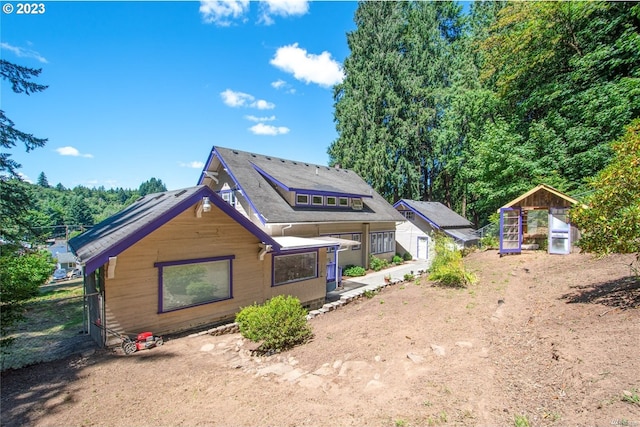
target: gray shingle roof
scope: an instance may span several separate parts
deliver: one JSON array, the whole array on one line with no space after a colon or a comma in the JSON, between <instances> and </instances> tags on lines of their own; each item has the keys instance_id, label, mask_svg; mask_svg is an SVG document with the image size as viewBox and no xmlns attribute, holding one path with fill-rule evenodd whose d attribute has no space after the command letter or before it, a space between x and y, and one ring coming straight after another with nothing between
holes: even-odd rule
<instances>
[{"instance_id":1,"label":"gray shingle roof","mask_svg":"<svg viewBox=\"0 0 640 427\"><path fill-rule=\"evenodd\" d=\"M418 201L406 199L403 199L395 204L403 203L408 207L421 214L440 228L472 228L473 224L468 220L447 207L441 203L437 202L432 202Z\"/></svg>"},{"instance_id":2,"label":"gray shingle roof","mask_svg":"<svg viewBox=\"0 0 640 427\"><path fill-rule=\"evenodd\" d=\"M357 174L350 170L318 165L220 147L214 147L214 154L218 154L247 197L263 217L266 223L280 223L367 222L400 221L406 220L396 210ZM307 207L291 206L278 192L274 187L279 187L290 190L309 190L309 193L321 193L327 195L342 195L362 197L364 207L362 211L356 211L350 208Z\"/></svg>"},{"instance_id":3,"label":"gray shingle roof","mask_svg":"<svg viewBox=\"0 0 640 427\"><path fill-rule=\"evenodd\" d=\"M210 197L211 202L217 206L263 241L278 247L272 239L221 199L206 186L202 185L195 187L146 195L142 197L126 208L96 225L84 233L69 240L69 246L85 266L85 274L89 274L108 261L109 257L116 256L123 251L188 208L192 207L205 196Z\"/></svg>"}]
</instances>

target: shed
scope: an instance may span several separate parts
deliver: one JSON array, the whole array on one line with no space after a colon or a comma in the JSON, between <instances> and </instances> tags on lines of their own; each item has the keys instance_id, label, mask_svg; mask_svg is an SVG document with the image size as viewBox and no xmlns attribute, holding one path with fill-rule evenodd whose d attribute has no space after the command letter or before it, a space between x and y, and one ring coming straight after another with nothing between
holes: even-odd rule
<instances>
[{"instance_id":1,"label":"shed","mask_svg":"<svg viewBox=\"0 0 640 427\"><path fill-rule=\"evenodd\" d=\"M500 215L500 255L519 253L524 249L537 249L546 248L550 254L567 254L571 252L574 242L578 236L578 231L569 223L568 210L579 201L546 184L540 184L501 207L498 211Z\"/></svg>"}]
</instances>

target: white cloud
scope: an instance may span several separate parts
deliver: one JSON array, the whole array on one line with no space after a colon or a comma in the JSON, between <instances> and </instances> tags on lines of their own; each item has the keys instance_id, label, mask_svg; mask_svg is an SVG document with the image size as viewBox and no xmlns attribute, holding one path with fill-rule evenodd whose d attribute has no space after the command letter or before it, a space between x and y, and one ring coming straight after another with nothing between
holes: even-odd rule
<instances>
[{"instance_id":1,"label":"white cloud","mask_svg":"<svg viewBox=\"0 0 640 427\"><path fill-rule=\"evenodd\" d=\"M245 118L250 121L256 122L260 122L273 121L276 119L276 116L274 115L267 117L259 117L251 115L246 115Z\"/></svg>"},{"instance_id":2,"label":"white cloud","mask_svg":"<svg viewBox=\"0 0 640 427\"><path fill-rule=\"evenodd\" d=\"M83 154L79 152L79 150L71 146L64 146L66 147L61 147L56 149L55 151L59 154L63 156L83 157L88 158L93 158L93 154Z\"/></svg>"},{"instance_id":3,"label":"white cloud","mask_svg":"<svg viewBox=\"0 0 640 427\"><path fill-rule=\"evenodd\" d=\"M269 102L264 100L258 100L254 102L249 106L262 110L268 109L272 109L275 108L275 104Z\"/></svg>"},{"instance_id":4,"label":"white cloud","mask_svg":"<svg viewBox=\"0 0 640 427\"><path fill-rule=\"evenodd\" d=\"M331 54L325 51L318 55L309 53L304 49L298 47L298 42L294 44L278 48L275 55L270 63L276 67L284 71L292 74L298 80L304 81L306 83L315 83L324 87L329 87L341 82L344 78L344 73L340 64L331 58Z\"/></svg>"},{"instance_id":5,"label":"white cloud","mask_svg":"<svg viewBox=\"0 0 640 427\"><path fill-rule=\"evenodd\" d=\"M306 0L266 0L260 2L261 8L261 12L259 22L262 22L267 25L273 24L272 15L284 17L291 16L300 16L306 14L309 9L309 2Z\"/></svg>"},{"instance_id":6,"label":"white cloud","mask_svg":"<svg viewBox=\"0 0 640 427\"><path fill-rule=\"evenodd\" d=\"M220 93L224 103L231 107L247 107L256 108L262 110L267 109L271 109L275 108L275 104L264 100L256 100L254 96L244 93L240 92L236 92L230 89L228 89Z\"/></svg>"},{"instance_id":7,"label":"white cloud","mask_svg":"<svg viewBox=\"0 0 640 427\"><path fill-rule=\"evenodd\" d=\"M22 180L31 184L33 184L33 182L30 177L21 172L18 172L17 174Z\"/></svg>"},{"instance_id":8,"label":"white cloud","mask_svg":"<svg viewBox=\"0 0 640 427\"><path fill-rule=\"evenodd\" d=\"M272 82L271 85L273 87L276 89L279 89L284 87L288 84L283 80L279 79L279 80Z\"/></svg>"},{"instance_id":9,"label":"white cloud","mask_svg":"<svg viewBox=\"0 0 640 427\"><path fill-rule=\"evenodd\" d=\"M201 0L199 10L205 23L214 24L220 26L231 26L233 18L241 18L249 9L249 0Z\"/></svg>"},{"instance_id":10,"label":"white cloud","mask_svg":"<svg viewBox=\"0 0 640 427\"><path fill-rule=\"evenodd\" d=\"M182 162L181 162L178 164L182 167L184 167L196 169L202 169L204 166L204 162L200 161L193 161L191 162L186 162L188 163Z\"/></svg>"},{"instance_id":11,"label":"white cloud","mask_svg":"<svg viewBox=\"0 0 640 427\"><path fill-rule=\"evenodd\" d=\"M13 46L5 42L0 43L0 48L13 52L16 56L20 57L29 58L33 58L42 63L48 63L47 59L45 58L39 53L33 50L19 47Z\"/></svg>"},{"instance_id":12,"label":"white cloud","mask_svg":"<svg viewBox=\"0 0 640 427\"><path fill-rule=\"evenodd\" d=\"M283 134L287 134L290 130L289 128L285 127L279 127L268 125L261 123L259 123L248 129L252 132L257 135L271 135L271 136Z\"/></svg>"}]
</instances>

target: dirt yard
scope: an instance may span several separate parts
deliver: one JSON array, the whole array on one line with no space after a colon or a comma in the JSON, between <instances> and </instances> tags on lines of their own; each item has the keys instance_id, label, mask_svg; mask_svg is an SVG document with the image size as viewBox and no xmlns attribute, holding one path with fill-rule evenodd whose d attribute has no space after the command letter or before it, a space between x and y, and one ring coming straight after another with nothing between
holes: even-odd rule
<instances>
[{"instance_id":1,"label":"dirt yard","mask_svg":"<svg viewBox=\"0 0 640 427\"><path fill-rule=\"evenodd\" d=\"M204 335L171 339L162 347L125 356L119 351L103 351L5 372L2 376L1 425L7 426L395 426L461 425L478 426L598 426L621 425L640 427L640 283L632 278L629 266L632 256L615 256L596 261L588 255L551 256L537 251L501 258L493 251L473 253L466 258L466 266L478 276L478 283L467 289L444 289L425 281L392 285L371 298L363 298L310 321L315 335L314 341L282 354L264 358L252 357L239 334L218 336Z\"/></svg>"}]
</instances>

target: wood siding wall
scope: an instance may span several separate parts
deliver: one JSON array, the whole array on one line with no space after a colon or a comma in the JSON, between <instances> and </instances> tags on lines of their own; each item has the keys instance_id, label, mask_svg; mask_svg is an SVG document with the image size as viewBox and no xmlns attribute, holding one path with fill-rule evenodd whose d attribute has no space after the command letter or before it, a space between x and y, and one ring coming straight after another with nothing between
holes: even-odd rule
<instances>
[{"instance_id":1,"label":"wood siding wall","mask_svg":"<svg viewBox=\"0 0 640 427\"><path fill-rule=\"evenodd\" d=\"M213 205L211 211L197 218L193 207L187 210L118 255L114 278L107 278L105 284L105 298L108 327L121 332L132 333L148 330L161 335L216 323L233 318L240 308L255 303L260 303L277 294L290 294L299 298L303 302L326 295L325 283L323 277L286 286L271 288L271 254L267 254L263 261L259 260L259 240L244 228ZM232 299L165 313L158 313L159 282L158 271L154 263L186 260L235 255L233 262Z\"/></svg>"}]
</instances>

